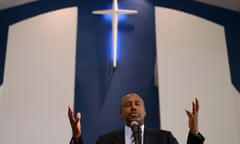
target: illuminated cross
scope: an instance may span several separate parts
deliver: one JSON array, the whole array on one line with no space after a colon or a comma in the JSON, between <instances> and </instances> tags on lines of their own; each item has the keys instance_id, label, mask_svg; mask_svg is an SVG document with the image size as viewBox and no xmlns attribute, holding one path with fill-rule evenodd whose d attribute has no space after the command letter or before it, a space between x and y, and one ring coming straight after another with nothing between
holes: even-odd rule
<instances>
[{"instance_id":1,"label":"illuminated cross","mask_svg":"<svg viewBox=\"0 0 240 144\"><path fill-rule=\"evenodd\" d=\"M100 14L102 15L107 14L111 14L112 16L112 39L113 43L112 41L113 47L113 67L116 68L117 64L117 39L118 23L118 15L121 14L135 14L138 12L135 10L130 10L122 9L118 9L118 5L117 0L113 0L112 9L108 10L100 10L94 11L91 13L96 14Z\"/></svg>"}]
</instances>

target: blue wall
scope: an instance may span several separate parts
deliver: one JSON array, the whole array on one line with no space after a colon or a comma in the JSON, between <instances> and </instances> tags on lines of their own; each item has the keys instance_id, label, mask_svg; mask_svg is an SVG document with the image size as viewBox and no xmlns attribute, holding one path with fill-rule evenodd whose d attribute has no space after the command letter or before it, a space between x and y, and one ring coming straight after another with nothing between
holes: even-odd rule
<instances>
[{"instance_id":1,"label":"blue wall","mask_svg":"<svg viewBox=\"0 0 240 144\"><path fill-rule=\"evenodd\" d=\"M18 7L0 11L0 82L2 85L3 79L3 72L6 48L8 30L8 26L25 19L31 17L50 11L73 6L79 7L78 20L77 53L76 62L75 99L74 110L82 112L82 130L85 143L90 144L95 142L98 135L108 131L120 128L124 125L119 117L119 103L122 96L129 92L135 92L140 94L145 101L146 107L148 113L145 123L146 127L160 127L160 120L158 108L158 94L157 89L154 85L154 79L155 51L156 47L155 43L154 8L155 5L172 8L184 11L207 19L220 24L224 26L226 31L227 44L231 71L232 81L238 90L240 90L240 68L238 67L240 50L240 44L239 40L240 34L240 15L239 13L214 7L188 0L164 0L160 1L146 0L119 0L119 7L125 9L131 9L138 10L139 13L135 15L129 15L122 18L119 24L118 64L117 69L112 69L111 43L112 45L111 32L112 28L111 21L103 16L92 15L91 12L95 10L111 8L112 0L91 0L75 0L61 1L39 1Z\"/></svg>"}]
</instances>

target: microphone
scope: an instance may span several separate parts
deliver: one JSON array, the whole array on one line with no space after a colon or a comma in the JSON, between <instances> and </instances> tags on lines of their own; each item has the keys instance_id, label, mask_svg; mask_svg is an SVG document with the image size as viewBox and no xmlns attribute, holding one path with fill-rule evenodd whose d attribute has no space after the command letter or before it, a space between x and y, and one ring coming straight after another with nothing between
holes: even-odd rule
<instances>
[{"instance_id":1,"label":"microphone","mask_svg":"<svg viewBox=\"0 0 240 144\"><path fill-rule=\"evenodd\" d=\"M139 127L139 125L138 121L132 121L130 124L131 128L133 132L137 132Z\"/></svg>"},{"instance_id":2,"label":"microphone","mask_svg":"<svg viewBox=\"0 0 240 144\"><path fill-rule=\"evenodd\" d=\"M136 144L141 144L141 129L139 125L139 122L137 121L132 121L130 124L132 130L135 143Z\"/></svg>"}]
</instances>

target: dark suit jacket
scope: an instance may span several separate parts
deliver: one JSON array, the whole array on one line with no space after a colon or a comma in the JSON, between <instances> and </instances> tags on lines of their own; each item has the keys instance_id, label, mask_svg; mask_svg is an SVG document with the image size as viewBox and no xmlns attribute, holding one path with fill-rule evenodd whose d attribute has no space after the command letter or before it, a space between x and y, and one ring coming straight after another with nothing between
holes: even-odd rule
<instances>
[{"instance_id":1,"label":"dark suit jacket","mask_svg":"<svg viewBox=\"0 0 240 144\"><path fill-rule=\"evenodd\" d=\"M178 144L178 143L176 139L171 133L172 132L157 129L153 129L145 128L144 131L144 144ZM124 130L122 129L123 130L114 131L103 135L98 138L97 143L98 144L123 144L125 143L124 134ZM196 135L189 133L188 135L187 144L203 144L204 140L204 138L200 133L197 135ZM83 144L81 137L78 143L79 144Z\"/></svg>"}]
</instances>

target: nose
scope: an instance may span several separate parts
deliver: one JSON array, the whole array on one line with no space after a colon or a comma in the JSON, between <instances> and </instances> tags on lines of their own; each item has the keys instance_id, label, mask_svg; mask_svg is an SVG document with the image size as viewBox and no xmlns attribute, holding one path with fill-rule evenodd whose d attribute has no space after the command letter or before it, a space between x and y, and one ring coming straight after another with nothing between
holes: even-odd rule
<instances>
[{"instance_id":1,"label":"nose","mask_svg":"<svg viewBox=\"0 0 240 144\"><path fill-rule=\"evenodd\" d=\"M136 105L134 104L131 105L131 110L136 110Z\"/></svg>"}]
</instances>

